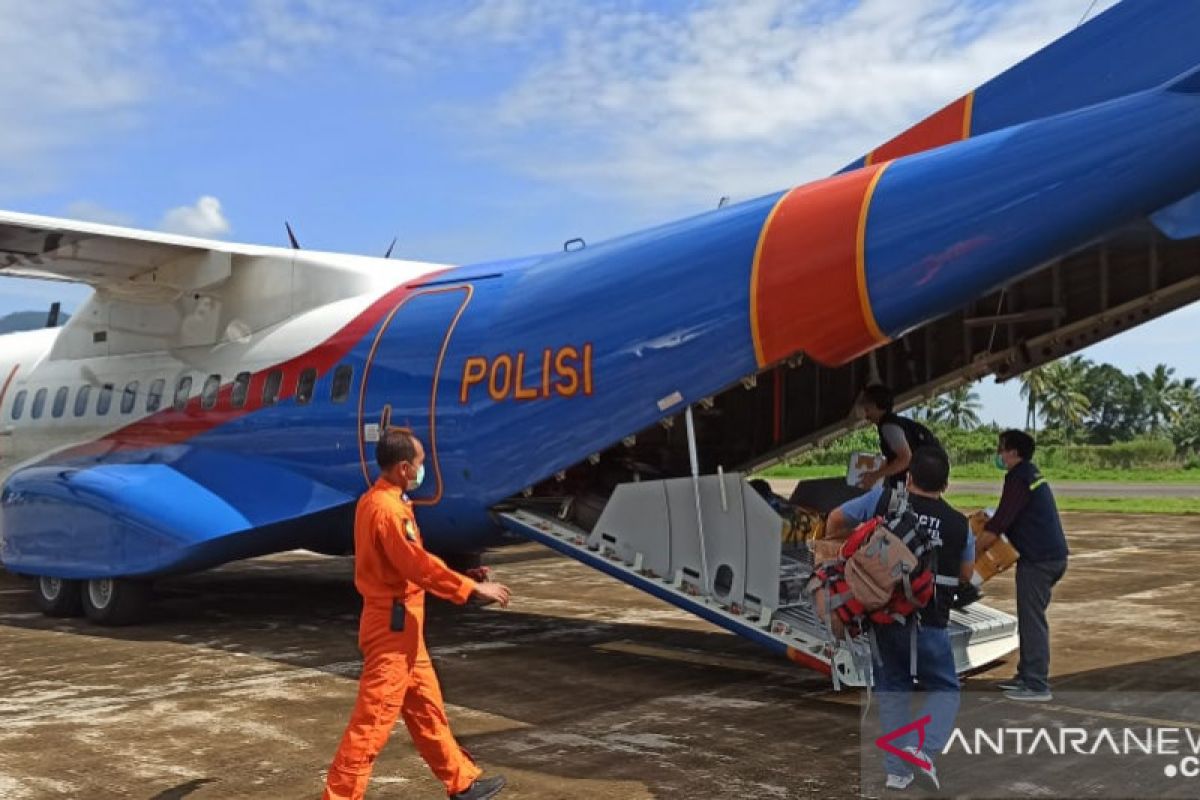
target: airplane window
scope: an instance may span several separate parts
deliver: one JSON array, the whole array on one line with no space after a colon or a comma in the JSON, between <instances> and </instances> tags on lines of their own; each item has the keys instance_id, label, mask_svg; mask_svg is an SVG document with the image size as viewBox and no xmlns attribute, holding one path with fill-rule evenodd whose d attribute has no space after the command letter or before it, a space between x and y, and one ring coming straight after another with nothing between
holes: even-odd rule
<instances>
[{"instance_id":1,"label":"airplane window","mask_svg":"<svg viewBox=\"0 0 1200 800\"><path fill-rule=\"evenodd\" d=\"M114 389L114 385L110 383L106 383L102 387L98 396L96 413L102 416L108 413L111 405Z\"/></svg>"},{"instance_id":2,"label":"airplane window","mask_svg":"<svg viewBox=\"0 0 1200 800\"><path fill-rule=\"evenodd\" d=\"M152 412L157 411L161 406L162 399L165 387L165 379L155 379L148 388L146 404L146 412Z\"/></svg>"},{"instance_id":3,"label":"airplane window","mask_svg":"<svg viewBox=\"0 0 1200 800\"><path fill-rule=\"evenodd\" d=\"M251 372L241 372L235 378L232 390L231 400L233 408L240 408L244 407L247 399L250 380L251 376Z\"/></svg>"},{"instance_id":4,"label":"airplane window","mask_svg":"<svg viewBox=\"0 0 1200 800\"><path fill-rule=\"evenodd\" d=\"M24 408L27 396L27 390L20 390L14 398L11 415L13 420L17 420L21 418Z\"/></svg>"},{"instance_id":5,"label":"airplane window","mask_svg":"<svg viewBox=\"0 0 1200 800\"><path fill-rule=\"evenodd\" d=\"M317 375L317 370L313 368L303 370L299 379L297 391L297 403L304 404L310 402L313 396Z\"/></svg>"},{"instance_id":6,"label":"airplane window","mask_svg":"<svg viewBox=\"0 0 1200 800\"><path fill-rule=\"evenodd\" d=\"M137 396L139 388L139 381L133 381L127 384L123 392L121 404L121 414L128 414L132 412L136 404Z\"/></svg>"},{"instance_id":7,"label":"airplane window","mask_svg":"<svg viewBox=\"0 0 1200 800\"><path fill-rule=\"evenodd\" d=\"M201 397L202 407L206 410L214 408L216 404L221 380L219 375L213 374L207 378L203 387Z\"/></svg>"},{"instance_id":8,"label":"airplane window","mask_svg":"<svg viewBox=\"0 0 1200 800\"><path fill-rule=\"evenodd\" d=\"M174 401L174 408L178 411L186 410L190 394L192 383L192 379L189 375L180 379L176 389Z\"/></svg>"},{"instance_id":9,"label":"airplane window","mask_svg":"<svg viewBox=\"0 0 1200 800\"><path fill-rule=\"evenodd\" d=\"M263 389L263 405L272 405L278 400L283 376L282 370L273 370L267 375Z\"/></svg>"},{"instance_id":10,"label":"airplane window","mask_svg":"<svg viewBox=\"0 0 1200 800\"><path fill-rule=\"evenodd\" d=\"M333 402L342 402L346 401L349 395L352 381L353 369L352 365L340 365L335 372L332 387L332 398Z\"/></svg>"},{"instance_id":11,"label":"airplane window","mask_svg":"<svg viewBox=\"0 0 1200 800\"><path fill-rule=\"evenodd\" d=\"M78 389L74 405L74 415L77 417L83 417L87 412L91 388L89 385L84 385Z\"/></svg>"},{"instance_id":12,"label":"airplane window","mask_svg":"<svg viewBox=\"0 0 1200 800\"><path fill-rule=\"evenodd\" d=\"M65 410L69 394L69 389L65 386L60 388L56 393L52 407L52 416L55 418L61 418Z\"/></svg>"},{"instance_id":13,"label":"airplane window","mask_svg":"<svg viewBox=\"0 0 1200 800\"><path fill-rule=\"evenodd\" d=\"M38 390L35 394L31 410L31 417L37 419L41 417L43 412L48 389L43 388Z\"/></svg>"}]
</instances>

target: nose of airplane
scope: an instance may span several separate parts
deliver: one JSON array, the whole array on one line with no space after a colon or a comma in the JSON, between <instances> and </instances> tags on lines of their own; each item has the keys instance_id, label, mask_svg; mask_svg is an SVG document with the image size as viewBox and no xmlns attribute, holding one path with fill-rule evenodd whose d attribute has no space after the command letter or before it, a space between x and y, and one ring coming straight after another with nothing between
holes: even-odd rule
<instances>
[{"instance_id":1,"label":"nose of airplane","mask_svg":"<svg viewBox=\"0 0 1200 800\"><path fill-rule=\"evenodd\" d=\"M1059 256L1200 189L1200 72L1192 71L1161 88L1014 127L891 162L870 166L791 190L779 200L765 223L752 268L751 318L756 360L761 368L801 350L825 365L841 364Z\"/></svg>"}]
</instances>

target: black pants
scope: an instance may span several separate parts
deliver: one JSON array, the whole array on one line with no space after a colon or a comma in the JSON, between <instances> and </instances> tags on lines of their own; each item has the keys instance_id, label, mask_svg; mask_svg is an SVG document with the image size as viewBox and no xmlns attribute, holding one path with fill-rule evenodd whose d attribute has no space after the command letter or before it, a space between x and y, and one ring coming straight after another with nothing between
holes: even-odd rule
<instances>
[{"instance_id":1,"label":"black pants","mask_svg":"<svg viewBox=\"0 0 1200 800\"><path fill-rule=\"evenodd\" d=\"M1064 575L1067 564L1066 560L1031 562L1020 559L1016 567L1016 592L1020 647L1020 657L1016 675L1029 689L1040 692L1049 691L1048 677L1050 662L1049 628L1046 618L1046 610L1051 600L1053 587Z\"/></svg>"}]
</instances>

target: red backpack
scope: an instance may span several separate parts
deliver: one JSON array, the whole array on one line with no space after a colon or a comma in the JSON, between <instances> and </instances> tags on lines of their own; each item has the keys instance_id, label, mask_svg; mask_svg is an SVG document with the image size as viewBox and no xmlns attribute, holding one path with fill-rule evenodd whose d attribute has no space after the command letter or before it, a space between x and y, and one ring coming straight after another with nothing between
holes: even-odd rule
<instances>
[{"instance_id":1,"label":"red backpack","mask_svg":"<svg viewBox=\"0 0 1200 800\"><path fill-rule=\"evenodd\" d=\"M927 526L919 524L917 517L910 509L905 508L887 519L877 516L859 525L841 547L836 558L817 565L807 587L818 616L827 622L833 635L839 639L858 636L871 625L905 624L909 618L933 599L936 585L936 542Z\"/></svg>"}]
</instances>

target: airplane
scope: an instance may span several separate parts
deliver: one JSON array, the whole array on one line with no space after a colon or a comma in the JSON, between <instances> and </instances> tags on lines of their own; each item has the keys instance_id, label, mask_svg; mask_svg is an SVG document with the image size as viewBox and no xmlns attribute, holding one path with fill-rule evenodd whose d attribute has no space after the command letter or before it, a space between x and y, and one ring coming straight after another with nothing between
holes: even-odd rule
<instances>
[{"instance_id":1,"label":"airplane","mask_svg":"<svg viewBox=\"0 0 1200 800\"><path fill-rule=\"evenodd\" d=\"M1200 52L1200 6L1168 0L1125 0L829 177L594 245L570 241L562 252L459 266L230 243L0 211L0 274L87 283L95 294L64 326L0 337L0 560L8 571L36 578L38 604L48 615L85 615L103 625L140 619L150 603L150 581L293 548L349 554L354 503L377 476L372 445L389 425L407 426L428 445L429 477L414 497L425 539L436 552L465 559L519 536L531 538L849 684L870 682L852 648L829 640L792 588L804 564L787 554L786 532L741 476L853 428L852 400L870 376L896 386L903 406L989 374L1004 379L1200 299ZM976 668L1015 647L1013 618L977 604L958 615L960 669Z\"/></svg>"}]
</instances>

